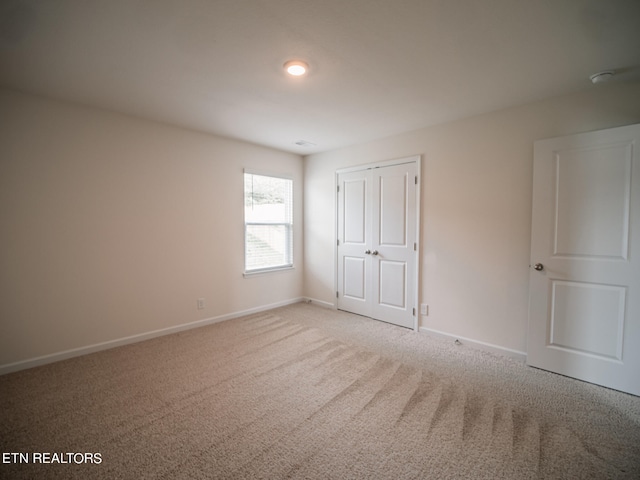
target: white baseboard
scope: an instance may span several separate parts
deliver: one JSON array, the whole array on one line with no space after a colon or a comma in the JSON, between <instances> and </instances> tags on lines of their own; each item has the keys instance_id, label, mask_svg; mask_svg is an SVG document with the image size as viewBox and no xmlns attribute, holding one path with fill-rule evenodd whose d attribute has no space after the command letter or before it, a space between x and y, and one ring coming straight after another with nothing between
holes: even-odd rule
<instances>
[{"instance_id":1,"label":"white baseboard","mask_svg":"<svg viewBox=\"0 0 640 480\"><path fill-rule=\"evenodd\" d=\"M326 308L332 309L336 309L336 305L333 303L328 302L308 297L303 298L303 302L312 304Z\"/></svg>"},{"instance_id":2,"label":"white baseboard","mask_svg":"<svg viewBox=\"0 0 640 480\"><path fill-rule=\"evenodd\" d=\"M142 341L212 324L235 318L253 314L283 306L301 302L307 300L303 297L298 297L293 299L287 300L227 314L195 321L184 324L134 335L122 338L50 354L4 365L0 365L0 375L6 374L55 362L92 353Z\"/></svg>"},{"instance_id":3,"label":"white baseboard","mask_svg":"<svg viewBox=\"0 0 640 480\"><path fill-rule=\"evenodd\" d=\"M492 344L459 336L453 335L448 333L435 330L425 327L420 327L418 331L451 340L458 340L464 344L477 349L509 357L526 364L527 353Z\"/></svg>"}]
</instances>

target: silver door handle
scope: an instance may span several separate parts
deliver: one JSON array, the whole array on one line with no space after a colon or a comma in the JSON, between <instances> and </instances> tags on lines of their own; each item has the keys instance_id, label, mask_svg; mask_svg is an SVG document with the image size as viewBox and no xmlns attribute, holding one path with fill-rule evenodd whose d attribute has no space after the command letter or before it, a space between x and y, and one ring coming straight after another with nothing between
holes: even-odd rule
<instances>
[{"instance_id":1,"label":"silver door handle","mask_svg":"<svg viewBox=\"0 0 640 480\"><path fill-rule=\"evenodd\" d=\"M543 264L539 263L536 263L533 268L537 271L542 271L544 268Z\"/></svg>"},{"instance_id":2,"label":"silver door handle","mask_svg":"<svg viewBox=\"0 0 640 480\"><path fill-rule=\"evenodd\" d=\"M371 252L372 256L373 254L374 256L379 254L380 253L376 250L373 250L375 251Z\"/></svg>"},{"instance_id":3,"label":"silver door handle","mask_svg":"<svg viewBox=\"0 0 640 480\"><path fill-rule=\"evenodd\" d=\"M367 249L364 253L368 255L371 254L371 250Z\"/></svg>"}]
</instances>

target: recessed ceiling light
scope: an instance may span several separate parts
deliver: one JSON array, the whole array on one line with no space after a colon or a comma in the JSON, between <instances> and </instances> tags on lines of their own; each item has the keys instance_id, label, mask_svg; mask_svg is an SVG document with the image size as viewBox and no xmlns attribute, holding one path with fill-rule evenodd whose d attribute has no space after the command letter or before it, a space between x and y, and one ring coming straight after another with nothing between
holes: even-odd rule
<instances>
[{"instance_id":1,"label":"recessed ceiling light","mask_svg":"<svg viewBox=\"0 0 640 480\"><path fill-rule=\"evenodd\" d=\"M308 69L308 64L304 62L296 60L292 60L285 63L284 67L287 73L293 76L301 76L307 73Z\"/></svg>"}]
</instances>

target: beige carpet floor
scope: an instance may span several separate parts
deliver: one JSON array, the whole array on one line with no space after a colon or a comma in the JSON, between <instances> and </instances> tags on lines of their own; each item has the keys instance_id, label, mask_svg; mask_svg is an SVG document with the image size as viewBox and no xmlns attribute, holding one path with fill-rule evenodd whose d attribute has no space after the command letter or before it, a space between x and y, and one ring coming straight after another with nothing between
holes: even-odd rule
<instances>
[{"instance_id":1,"label":"beige carpet floor","mask_svg":"<svg viewBox=\"0 0 640 480\"><path fill-rule=\"evenodd\" d=\"M95 479L189 478L340 479L577 479L640 478L640 398L530 368L510 359L353 315L302 303L0 377L0 446L2 451L29 454L29 463L0 463L0 479L60 478ZM100 453L101 463L32 463L33 453Z\"/></svg>"}]
</instances>

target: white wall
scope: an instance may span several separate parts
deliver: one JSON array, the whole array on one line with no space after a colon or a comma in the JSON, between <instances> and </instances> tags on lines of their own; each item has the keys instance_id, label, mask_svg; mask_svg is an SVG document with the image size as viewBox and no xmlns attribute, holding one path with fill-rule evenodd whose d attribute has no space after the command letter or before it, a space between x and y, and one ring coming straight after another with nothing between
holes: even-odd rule
<instances>
[{"instance_id":1,"label":"white wall","mask_svg":"<svg viewBox=\"0 0 640 480\"><path fill-rule=\"evenodd\" d=\"M533 147L534 140L640 122L640 84L601 85L578 93L419 130L336 151L309 156L305 160L305 281L307 296L325 302L335 302L335 169L418 154L422 154L422 174L420 300L429 305L429 316L419 319L422 327L494 345L517 352L525 352L528 299L528 273L530 241Z\"/></svg>"},{"instance_id":2,"label":"white wall","mask_svg":"<svg viewBox=\"0 0 640 480\"><path fill-rule=\"evenodd\" d=\"M302 222L302 158L295 155L120 115L0 90L0 367L95 344L296 299L303 295ZM243 167L292 174L295 182L295 270L243 279ZM196 310L196 298L206 298L206 309Z\"/></svg>"},{"instance_id":3,"label":"white wall","mask_svg":"<svg viewBox=\"0 0 640 480\"><path fill-rule=\"evenodd\" d=\"M640 122L640 85L630 85L605 85L588 91L416 131L340 150L311 156L304 160L304 273L303 277L302 210L303 162L295 155L120 115L0 90L0 368L39 357L296 299L303 295L330 303L335 301L335 169L416 154L422 154L421 301L430 305L430 315L421 319L421 326L519 351L526 349L526 334L531 206L532 142L537 139ZM242 171L244 167L293 174L296 187L295 271L244 279L242 275L243 235L241 208L234 209L233 199L242 204ZM197 297L206 298L206 310L196 310Z\"/></svg>"}]
</instances>

